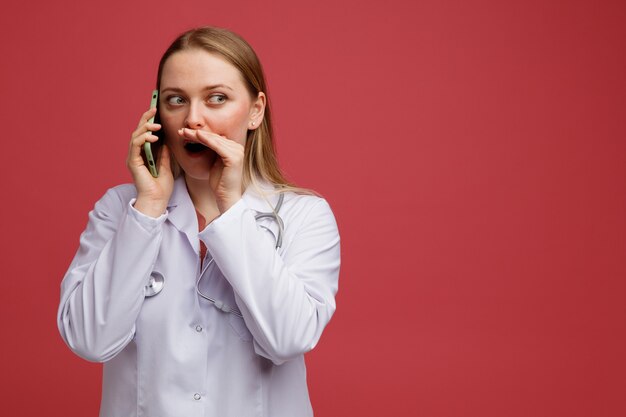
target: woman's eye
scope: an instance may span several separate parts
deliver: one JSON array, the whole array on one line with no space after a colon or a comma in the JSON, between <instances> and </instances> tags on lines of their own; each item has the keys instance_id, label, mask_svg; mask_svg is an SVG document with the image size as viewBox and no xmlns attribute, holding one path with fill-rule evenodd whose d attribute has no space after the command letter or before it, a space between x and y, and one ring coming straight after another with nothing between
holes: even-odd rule
<instances>
[{"instance_id":1,"label":"woman's eye","mask_svg":"<svg viewBox=\"0 0 626 417\"><path fill-rule=\"evenodd\" d=\"M182 97L178 96L171 96L167 98L167 100L168 104L173 105L180 105L184 103L184 99Z\"/></svg>"},{"instance_id":2,"label":"woman's eye","mask_svg":"<svg viewBox=\"0 0 626 417\"><path fill-rule=\"evenodd\" d=\"M226 96L219 94L214 95L210 96L208 101L213 104L221 104L225 102L226 100Z\"/></svg>"}]
</instances>

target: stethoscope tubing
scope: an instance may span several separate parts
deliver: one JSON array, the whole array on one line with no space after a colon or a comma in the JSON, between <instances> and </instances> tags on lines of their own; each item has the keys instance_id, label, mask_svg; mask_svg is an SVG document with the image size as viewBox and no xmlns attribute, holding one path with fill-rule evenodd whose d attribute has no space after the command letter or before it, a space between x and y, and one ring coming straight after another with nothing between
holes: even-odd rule
<instances>
[{"instance_id":1,"label":"stethoscope tubing","mask_svg":"<svg viewBox=\"0 0 626 417\"><path fill-rule=\"evenodd\" d=\"M260 212L255 215L255 220L257 221L266 218L272 218L277 224L278 228L278 232L276 239L275 249L279 249L282 245L282 240L284 229L284 223L282 219L278 214L283 203L284 199L284 193L280 193L278 201L272 212ZM212 257L209 262L204 266L200 275L196 283L196 291L199 296L213 304L218 309L226 313L233 314L243 319L243 316L238 309L228 306L220 300L212 298L201 292L199 285L207 269L214 263L214 259Z\"/></svg>"}]
</instances>

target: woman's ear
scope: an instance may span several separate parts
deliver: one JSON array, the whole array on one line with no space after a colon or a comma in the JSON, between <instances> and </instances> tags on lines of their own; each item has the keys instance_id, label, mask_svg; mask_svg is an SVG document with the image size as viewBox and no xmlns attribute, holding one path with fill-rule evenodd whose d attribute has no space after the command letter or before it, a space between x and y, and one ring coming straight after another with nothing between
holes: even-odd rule
<instances>
[{"instance_id":1,"label":"woman's ear","mask_svg":"<svg viewBox=\"0 0 626 417\"><path fill-rule=\"evenodd\" d=\"M263 120L266 103L266 97L263 92L259 92L256 99L252 104L250 111L250 120L248 126L248 130L253 130L259 127Z\"/></svg>"}]
</instances>

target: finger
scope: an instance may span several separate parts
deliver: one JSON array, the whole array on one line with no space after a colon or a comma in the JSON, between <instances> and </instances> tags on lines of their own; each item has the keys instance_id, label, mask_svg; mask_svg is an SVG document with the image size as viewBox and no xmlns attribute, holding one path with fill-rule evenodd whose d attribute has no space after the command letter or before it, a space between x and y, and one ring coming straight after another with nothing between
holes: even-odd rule
<instances>
[{"instance_id":1,"label":"finger","mask_svg":"<svg viewBox=\"0 0 626 417\"><path fill-rule=\"evenodd\" d=\"M143 113L137 126L138 130L142 125L146 124L148 120L156 114L157 110L156 108L152 108Z\"/></svg>"},{"instance_id":2,"label":"finger","mask_svg":"<svg viewBox=\"0 0 626 417\"><path fill-rule=\"evenodd\" d=\"M141 155L142 146L147 142L153 143L159 140L159 137L153 135L149 132L145 132L145 133L134 138L130 142L128 156L128 163L136 166L143 165L143 159Z\"/></svg>"},{"instance_id":3,"label":"finger","mask_svg":"<svg viewBox=\"0 0 626 417\"><path fill-rule=\"evenodd\" d=\"M150 142L152 143L158 141L160 138L149 131L148 131L139 135L132 137L129 145L130 148L134 148L142 146L145 142Z\"/></svg>"},{"instance_id":4,"label":"finger","mask_svg":"<svg viewBox=\"0 0 626 417\"><path fill-rule=\"evenodd\" d=\"M157 123L149 123L147 122L142 125L138 126L136 130L132 132L131 137L139 136L140 135L145 133L146 132L154 132L159 131L162 127L162 125Z\"/></svg>"},{"instance_id":5,"label":"finger","mask_svg":"<svg viewBox=\"0 0 626 417\"><path fill-rule=\"evenodd\" d=\"M211 132L200 130L186 128L182 128L178 130L180 136L190 140L196 141L200 143L205 143L207 139L212 138L219 138L227 140L227 139L221 136Z\"/></svg>"},{"instance_id":6,"label":"finger","mask_svg":"<svg viewBox=\"0 0 626 417\"><path fill-rule=\"evenodd\" d=\"M213 190L217 190L222 177L222 173L224 169L224 163L222 158L217 158L213 164L210 171L209 182L210 186Z\"/></svg>"},{"instance_id":7,"label":"finger","mask_svg":"<svg viewBox=\"0 0 626 417\"><path fill-rule=\"evenodd\" d=\"M161 129L162 125L158 123L148 123L148 122L144 124L146 131L150 131L155 132Z\"/></svg>"},{"instance_id":8,"label":"finger","mask_svg":"<svg viewBox=\"0 0 626 417\"><path fill-rule=\"evenodd\" d=\"M163 173L168 173L171 171L170 164L170 153L169 149L167 145L163 145L161 149L161 151L159 161L158 172Z\"/></svg>"}]
</instances>

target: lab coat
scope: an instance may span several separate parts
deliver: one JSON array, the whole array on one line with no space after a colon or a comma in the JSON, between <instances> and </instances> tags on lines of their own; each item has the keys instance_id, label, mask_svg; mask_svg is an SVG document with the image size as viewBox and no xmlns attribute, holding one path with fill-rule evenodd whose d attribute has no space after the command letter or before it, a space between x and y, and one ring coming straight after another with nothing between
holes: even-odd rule
<instances>
[{"instance_id":1,"label":"lab coat","mask_svg":"<svg viewBox=\"0 0 626 417\"><path fill-rule=\"evenodd\" d=\"M340 261L339 237L334 217L326 201L316 196L287 193L280 213L285 225L282 248L275 249L276 223L271 219L254 220L256 212L270 212L279 198L275 195L263 196L249 188L238 202L199 232L196 213L182 177L176 180L166 213L158 218L145 216L133 207L136 191L133 185L125 184L108 190L90 213L87 227L81 236L79 248L62 282L58 324L62 338L76 354L89 361L104 362L100 417L193 417L197 416L242 417L254 416L296 417L313 415L307 389L304 354L315 346L334 311ZM164 278L163 290L151 298L145 295L151 274L161 274ZM222 310L196 293L196 283L201 274L201 292L222 303ZM207 245L204 269L200 266L200 239ZM231 307L240 310L242 317L222 311Z\"/></svg>"}]
</instances>

